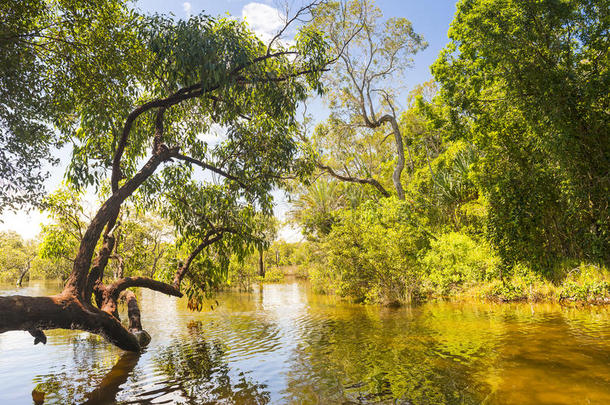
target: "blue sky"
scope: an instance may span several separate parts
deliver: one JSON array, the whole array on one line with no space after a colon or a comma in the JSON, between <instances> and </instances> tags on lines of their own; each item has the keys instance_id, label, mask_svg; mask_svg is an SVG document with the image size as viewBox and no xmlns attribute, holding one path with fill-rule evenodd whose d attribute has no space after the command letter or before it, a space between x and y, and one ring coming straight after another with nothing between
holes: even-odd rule
<instances>
[{"instance_id":1,"label":"blue sky","mask_svg":"<svg viewBox=\"0 0 610 405\"><path fill-rule=\"evenodd\" d=\"M414 30L423 36L429 45L427 49L415 55L412 68L406 72L403 81L408 91L416 85L431 79L429 67L435 60L439 52L448 41L447 32L455 12L456 0L377 0L376 4L386 17L406 17L412 22ZM198 14L202 11L213 16L229 14L233 16L246 19L254 30L263 37L273 34L278 22L273 20L277 16L272 7L278 8L283 2L272 0L245 1L241 0L197 0L183 1L161 0L138 0L136 4L140 11L147 13L171 13L180 18L184 18L191 14ZM4 213L1 218L0 230L11 229L16 231L26 238L33 238L40 232L40 223L48 221L45 213L31 212ZM70 153L67 147L57 154L62 160L62 165L51 168L51 176L46 183L47 191L53 191L60 185ZM289 207L287 202L280 194L276 192L276 215L282 217ZM323 104L317 103L311 111L318 116L313 120L323 120L326 112ZM285 239L294 240L298 238L298 231L285 229L280 233ZM288 0L295 8L305 0Z\"/></svg>"},{"instance_id":2,"label":"blue sky","mask_svg":"<svg viewBox=\"0 0 610 405\"><path fill-rule=\"evenodd\" d=\"M428 48L415 56L413 68L407 72L404 81L408 88L424 82L431 78L429 67L434 61L439 52L448 41L447 32L455 12L456 0L378 0L374 3L381 9L385 17L407 17L412 23L415 31L423 36L429 44ZM178 17L185 17L187 14L185 10L190 10L191 15L203 12L212 16L229 14L235 16L242 16L248 8L253 9L252 5L257 4L263 6L278 7L282 2L271 0L246 1L242 0L192 0L188 1L138 0L137 7L144 12L172 13ZM291 1L296 6L302 2Z\"/></svg>"}]
</instances>

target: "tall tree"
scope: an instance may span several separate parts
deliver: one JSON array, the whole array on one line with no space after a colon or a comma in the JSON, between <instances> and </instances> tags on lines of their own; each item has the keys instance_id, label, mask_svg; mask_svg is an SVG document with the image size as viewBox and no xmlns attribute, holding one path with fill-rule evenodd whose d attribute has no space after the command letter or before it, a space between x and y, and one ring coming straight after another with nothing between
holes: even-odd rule
<instances>
[{"instance_id":1,"label":"tall tree","mask_svg":"<svg viewBox=\"0 0 610 405\"><path fill-rule=\"evenodd\" d=\"M74 150L67 178L76 188L100 184L109 176L110 194L94 215L83 235L70 275L62 292L51 297L0 296L0 332L11 330L27 330L39 341L47 341L42 329L61 328L79 329L99 334L120 348L136 351L150 339L141 326L140 313L135 296L128 288L143 287L180 297L182 279L189 275L191 290L204 289L208 280L200 283L188 264L178 267L173 284L162 282L146 277L126 277L105 285L104 273L115 242L113 232L122 205L136 193L149 204L182 194L194 200L219 193L228 196L223 200L244 206L243 210L269 212L271 205L270 191L284 176L297 168L297 159L295 110L311 89L322 91L319 79L328 62L323 35L317 30L307 27L297 32L295 44L289 47L275 38L266 44L250 32L244 22L228 18L219 19L201 15L182 20L158 16L138 19L140 31L132 47L145 50L137 53L145 68L126 75L124 71L117 72L116 82L127 84L118 89L111 80L103 93L109 95L115 90L114 98L104 105L84 98L73 106L79 129L73 134ZM205 223L178 216L175 225L191 239L206 246L225 237L213 223L204 233ZM208 131L213 123L225 128L225 136L212 146L198 135ZM129 329L120 324L117 311L117 301L122 294L127 300ZM249 238L239 239L240 233L236 233L235 243L247 244ZM311 5L297 11L297 17L311 11ZM186 189L191 183L193 192Z\"/></svg>"},{"instance_id":2,"label":"tall tree","mask_svg":"<svg viewBox=\"0 0 610 405\"><path fill-rule=\"evenodd\" d=\"M348 144L357 143L360 137L365 136L367 131L379 131L389 126L394 141L395 155L394 168L391 177L397 195L401 200L405 197L401 177L406 164L405 149L411 153L398 122L399 113L396 101L400 88L400 77L410 65L412 55L427 46L422 37L413 30L411 22L405 18L397 17L384 19L380 10L369 0L353 0L345 3L331 2L318 9L313 24L323 29L328 35L330 44L341 57L328 76L329 90L328 97L334 113L326 130L339 133L338 137ZM349 162L338 162L344 168L335 168L320 162L319 167L340 180L373 185L385 196L390 195L381 185L380 181L371 177L369 172L362 178L346 169ZM409 168L413 170L413 159L409 156Z\"/></svg>"},{"instance_id":3,"label":"tall tree","mask_svg":"<svg viewBox=\"0 0 610 405\"><path fill-rule=\"evenodd\" d=\"M449 33L452 42L443 50L433 68L434 77L441 83L445 100L451 107L456 127L462 127L484 154L478 178L490 201L490 235L505 259L511 262L526 261L547 269L561 257L610 262L610 162L610 95L607 90L610 83L610 2L603 0L580 0L496 1L464 0L459 2L456 16Z\"/></svg>"}]
</instances>

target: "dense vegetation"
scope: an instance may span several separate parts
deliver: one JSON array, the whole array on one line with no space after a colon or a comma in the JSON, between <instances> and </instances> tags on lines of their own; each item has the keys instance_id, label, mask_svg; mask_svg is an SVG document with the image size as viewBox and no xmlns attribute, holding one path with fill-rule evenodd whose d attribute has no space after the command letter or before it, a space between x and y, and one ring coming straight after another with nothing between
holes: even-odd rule
<instances>
[{"instance_id":1,"label":"dense vegetation","mask_svg":"<svg viewBox=\"0 0 610 405\"><path fill-rule=\"evenodd\" d=\"M51 197L48 208L58 223L48 229L40 250L45 257L66 259L70 267L62 293L50 297L0 296L0 331L27 330L37 342L46 342L44 329L63 328L78 329L98 334L124 350L137 351L151 339L142 328L137 298L130 288L144 287L175 296L188 295L190 308L200 308L202 297L226 278L231 256L243 257L266 246L265 227L272 208L271 191L287 177L300 178L310 171L298 153L296 110L309 94L321 91L320 75L331 61L324 38L318 29L301 27L290 44L281 38L291 22L308 17L316 3L298 9L276 36L265 44L242 20L196 15L182 21L171 16L136 14L125 1L32 1L41 14L28 25L20 24L31 11L11 1L1 10L14 22L1 37L2 48L14 50L0 68L19 77L39 76L39 69L59 74L49 79L60 84L59 92L49 92L53 108L33 118L72 145L72 155L65 177L69 192ZM134 254L143 239L132 224L136 213L157 213L171 224L175 238L172 271L137 268L145 264L141 252ZM100 200L88 220L73 202L74 194L92 190ZM27 143L24 132L2 123L11 144ZM21 197L9 188L2 197L8 201L37 203L36 196ZM120 298L127 300L129 327L122 326L117 307ZM22 178L39 181L36 163L33 170L24 171ZM29 105L2 106L12 113L27 112ZM201 135L219 129L218 137L210 142ZM2 172L3 183L14 179L10 168ZM141 276L128 277L128 267L135 267ZM33 64L19 65L23 57L31 57ZM41 139L41 148L51 146L51 140ZM117 263L117 270L109 275L110 262ZM18 148L14 154L25 154Z\"/></svg>"},{"instance_id":2,"label":"dense vegetation","mask_svg":"<svg viewBox=\"0 0 610 405\"><path fill-rule=\"evenodd\" d=\"M362 3L352 2L352 16L333 10L334 20L325 15L322 23L331 34L340 24L327 23L344 17L351 22L358 13L368 13L364 28L335 67L329 85L330 118L316 127L310 142L327 176L299 189L293 215L305 231L312 254L309 276L320 289L371 302L399 303L428 296L471 292L475 286L477 295L507 299L567 298L601 300L610 297L610 287L607 267L610 262L610 70L609 3L605 1L490 1L460 0L446 46L431 69L435 80L412 91L405 109L398 112L395 101L398 70L407 66L405 59L395 66L387 55L413 54L422 41L410 31L408 20L384 19L376 8L360 9ZM397 127L370 124L384 115L397 120ZM407 163L398 186L394 176L404 159ZM392 144L392 136L404 138Z\"/></svg>"}]
</instances>

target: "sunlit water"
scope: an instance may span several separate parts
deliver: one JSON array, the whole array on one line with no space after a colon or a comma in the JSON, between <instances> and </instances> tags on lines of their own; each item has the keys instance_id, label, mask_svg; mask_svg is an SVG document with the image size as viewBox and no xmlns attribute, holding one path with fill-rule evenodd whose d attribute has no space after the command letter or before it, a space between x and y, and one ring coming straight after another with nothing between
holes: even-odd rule
<instances>
[{"instance_id":1,"label":"sunlit water","mask_svg":"<svg viewBox=\"0 0 610 405\"><path fill-rule=\"evenodd\" d=\"M31 404L44 393L44 403L138 404L155 403L329 404L380 403L425 404L610 404L610 309L601 307L569 308L555 305L431 303L416 307L396 309L350 304L328 297L313 294L305 283L265 285L251 293L228 292L217 295L219 306L212 299L200 314L186 310L186 302L145 290L139 294L144 328L152 335L152 342L142 355L126 353L87 333L59 330L47 332L48 345L33 345L33 338L24 331L0 334L0 404ZM56 292L59 286L37 284L17 291L23 295L41 295ZM17 293L16 289L4 285L0 294Z\"/></svg>"}]
</instances>

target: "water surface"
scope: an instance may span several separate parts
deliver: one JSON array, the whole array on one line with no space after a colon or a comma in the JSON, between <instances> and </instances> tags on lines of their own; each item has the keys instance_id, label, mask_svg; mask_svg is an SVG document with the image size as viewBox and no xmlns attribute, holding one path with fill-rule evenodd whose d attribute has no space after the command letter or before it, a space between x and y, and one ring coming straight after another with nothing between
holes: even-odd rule
<instances>
[{"instance_id":1,"label":"water surface","mask_svg":"<svg viewBox=\"0 0 610 405\"><path fill-rule=\"evenodd\" d=\"M304 282L257 286L252 293L227 292L219 294L206 304L201 313L187 311L186 301L145 290L139 293L144 328L152 335L152 342L141 356L124 352L85 332L60 330L47 331L48 345L33 345L33 338L26 332L0 333L0 404L32 404L44 394L44 403L135 404L212 404L356 404L360 403L447 404L610 404L610 309L602 307L573 308L547 304L431 303L419 306L397 309L351 304L330 297L313 294ZM0 294L44 295L58 291L59 285L36 283L19 290L9 286L0 287Z\"/></svg>"}]
</instances>

